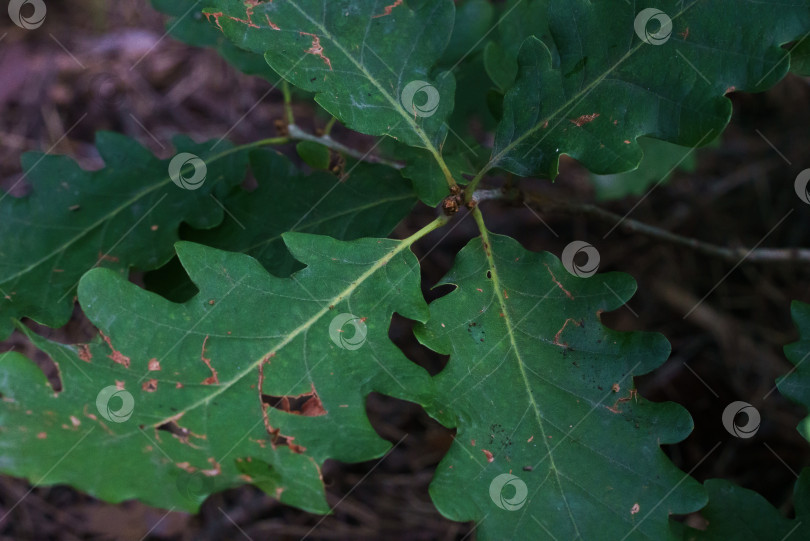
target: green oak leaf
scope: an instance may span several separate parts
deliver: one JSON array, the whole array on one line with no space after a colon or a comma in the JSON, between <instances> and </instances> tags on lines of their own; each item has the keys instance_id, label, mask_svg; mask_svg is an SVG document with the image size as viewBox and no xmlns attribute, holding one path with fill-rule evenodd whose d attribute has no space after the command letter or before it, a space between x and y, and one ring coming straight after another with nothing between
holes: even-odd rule
<instances>
[{"instance_id":1,"label":"green oak leaf","mask_svg":"<svg viewBox=\"0 0 810 541\"><path fill-rule=\"evenodd\" d=\"M209 4L206 0L150 0L153 8L172 17L167 23L168 32L175 39L196 47L209 47L215 49L219 54L240 71L246 74L260 76L275 84L280 78L265 61L262 55L239 48L223 36L216 28L209 24L202 12L203 8Z\"/></svg>"},{"instance_id":2,"label":"green oak leaf","mask_svg":"<svg viewBox=\"0 0 810 541\"><path fill-rule=\"evenodd\" d=\"M222 224L210 230L180 229L182 239L233 251L244 252L254 257L273 275L285 277L303 266L286 250L281 234L292 231L326 235L341 240L353 240L364 237L384 237L391 233L395 226L410 213L416 201L412 188L390 167L349 161L343 179L324 171L305 175L285 156L272 150L257 149L250 152L250 165L258 186L254 191L236 190L221 201L229 214ZM148 289L176 302L185 301L196 293L196 289L175 257L166 266L145 275L144 282Z\"/></svg>"},{"instance_id":3,"label":"green oak leaf","mask_svg":"<svg viewBox=\"0 0 810 541\"><path fill-rule=\"evenodd\" d=\"M399 160L404 160L407 165L401 170L401 175L413 182L414 190L421 201L430 206L434 207L449 195L440 166L423 150L396 144L393 155ZM451 152L445 151L445 162L461 186L468 182L463 174L473 174L475 169L471 162L469 153L461 151L457 148Z\"/></svg>"},{"instance_id":4,"label":"green oak leaf","mask_svg":"<svg viewBox=\"0 0 810 541\"><path fill-rule=\"evenodd\" d=\"M330 173L320 172L304 175L286 157L272 150L255 150L250 153L251 168L259 186L253 192L239 191L225 201L225 205L237 220L227 219L219 226L210 230L188 231L186 239L219 248L247 253L257 259L273 275L285 277L302 266L290 254L282 240L282 234L289 231L325 235L341 240L353 240L365 237L383 237L389 234L399 222L409 214L416 202L413 190L391 167L364 163L351 163L347 165L345 178L340 178Z\"/></svg>"},{"instance_id":5,"label":"green oak leaf","mask_svg":"<svg viewBox=\"0 0 810 541\"><path fill-rule=\"evenodd\" d=\"M437 63L448 43L454 19L454 6L450 0L414 2L412 7L405 3L379 0L277 0L273 2L247 3L240 0L209 0L205 13L238 47L263 54L274 70L297 87L316 93L315 101L349 128L371 135L387 135L409 145L427 148L436 156L446 135L445 119L453 109L455 82L450 71L431 75L431 67Z\"/></svg>"},{"instance_id":6,"label":"green oak leaf","mask_svg":"<svg viewBox=\"0 0 810 541\"><path fill-rule=\"evenodd\" d=\"M500 91L504 92L511 87L517 74L517 64L505 52L502 46L493 41L487 44L484 51L484 66L487 74Z\"/></svg>"},{"instance_id":7,"label":"green oak leaf","mask_svg":"<svg viewBox=\"0 0 810 541\"><path fill-rule=\"evenodd\" d=\"M806 468L801 472L794 488L794 499L795 519L787 519L764 498L756 492L739 487L727 481L714 479L705 482L709 497L709 504L700 512L709 523L704 531L685 528L683 539L687 541L724 541L730 539L745 541L804 539L810 538L810 469ZM785 354L795 368L777 380L777 387L782 394L810 409L810 371L805 363L810 356L810 304L793 301L791 308L792 316L799 330L800 340L784 347ZM810 441L810 417L806 417L799 425L799 432Z\"/></svg>"},{"instance_id":8,"label":"green oak leaf","mask_svg":"<svg viewBox=\"0 0 810 541\"><path fill-rule=\"evenodd\" d=\"M799 341L785 346L784 351L787 358L794 365L794 369L784 376L776 380L777 387L780 393L810 410L810 363L806 362L810 359L810 304L794 301L791 305L791 314L799 332ZM798 425L798 431L810 442L810 415Z\"/></svg>"},{"instance_id":9,"label":"green oak leaf","mask_svg":"<svg viewBox=\"0 0 810 541\"><path fill-rule=\"evenodd\" d=\"M108 269L93 269L82 278L79 288L80 305L102 334L89 345L69 346L31 337L58 365L63 389L56 394L36 367L16 352L0 356L0 470L44 486L64 482L112 503L135 498L154 506L195 511L209 493L253 481L283 502L316 512L328 512L320 469L326 458L356 463L382 456L392 445L378 436L365 414L365 399L373 391L428 404L433 400L432 381L425 370L410 362L387 336L393 312L424 322L429 312L420 290L419 266L408 241L369 238L346 243L322 236L294 233L283 236L289 249L306 267L287 279L270 276L254 258L187 242L176 243L179 258L201 293L180 305L141 289Z\"/></svg>"},{"instance_id":10,"label":"green oak leaf","mask_svg":"<svg viewBox=\"0 0 810 541\"><path fill-rule=\"evenodd\" d=\"M308 165L312 168L318 170L325 170L329 168L331 157L330 150L326 146L310 141L301 141L296 144L296 150L300 158Z\"/></svg>"},{"instance_id":11,"label":"green oak leaf","mask_svg":"<svg viewBox=\"0 0 810 541\"><path fill-rule=\"evenodd\" d=\"M437 394L448 398L432 415L446 426L458 428L451 450L439 465L429 492L441 513L456 521L476 521L480 539L667 539L669 514L694 512L706 503L702 487L670 463L659 445L681 441L694 427L687 411L675 403L652 403L637 395L632 378L661 366L671 349L660 334L612 331L600 323L600 313L620 308L637 288L631 277L617 272L580 279L569 274L553 254L527 252L514 239L485 232L484 236L470 242L458 255L453 268L440 284L454 285L456 290L430 304L430 321L416 330L418 339L426 346L451 357L445 369L435 379Z\"/></svg>"},{"instance_id":12,"label":"green oak leaf","mask_svg":"<svg viewBox=\"0 0 810 541\"><path fill-rule=\"evenodd\" d=\"M222 221L224 212L215 199L243 181L247 162L246 152L235 152L228 142L198 144L185 137L177 137L174 142L177 152L196 155L205 163L206 175L201 186L194 189L182 189L172 181L169 171L170 160L160 160L133 140L111 132L98 132L95 145L106 166L98 171L84 171L69 157L30 153L22 155L22 166L33 193L19 199L0 192L0 305L0 339L12 331L12 318L28 317L51 327L64 326L71 314L77 284L83 273L95 266L108 267L124 274L132 267L143 270L159 268L173 256L173 244L178 238L178 227L182 221L196 228L212 228ZM191 163L180 171L184 177L191 178Z\"/></svg>"},{"instance_id":13,"label":"green oak leaf","mask_svg":"<svg viewBox=\"0 0 810 541\"><path fill-rule=\"evenodd\" d=\"M591 180L596 193L596 199L601 201L620 199L629 195L639 196L652 186L667 182L672 173L676 170L694 171L696 164L696 157L693 148L685 147L660 140L644 137L637 140L643 152L643 157L637 168L626 172L607 175L591 175Z\"/></svg>"},{"instance_id":14,"label":"green oak leaf","mask_svg":"<svg viewBox=\"0 0 810 541\"><path fill-rule=\"evenodd\" d=\"M465 0L461 2L457 2L455 19L449 43L441 59L441 63L451 69L459 64L483 47L485 42L481 38L492 28L492 19L495 11L493 5L487 0Z\"/></svg>"},{"instance_id":15,"label":"green oak leaf","mask_svg":"<svg viewBox=\"0 0 810 541\"><path fill-rule=\"evenodd\" d=\"M704 530L685 527L682 533L682 541L784 541L810 539L810 469L805 468L801 473L795 487L794 502L797 516L793 519L787 519L764 498L754 491L742 488L728 481L720 479L709 479L704 484L709 496L709 503L700 513L709 522Z\"/></svg>"},{"instance_id":16,"label":"green oak leaf","mask_svg":"<svg viewBox=\"0 0 810 541\"><path fill-rule=\"evenodd\" d=\"M790 49L790 60L791 72L801 76L810 76L810 34L806 34Z\"/></svg>"},{"instance_id":17,"label":"green oak leaf","mask_svg":"<svg viewBox=\"0 0 810 541\"><path fill-rule=\"evenodd\" d=\"M560 153L572 156L597 175L632 170L641 159L640 136L649 136L685 146L700 146L716 138L731 118L731 101L724 95L732 90L753 92L765 90L781 79L789 69L788 52L781 46L807 33L810 28L810 0L742 0L734 3L731 11L727 0L664 0L657 2L591 2L584 0L536 0L519 7L525 39L518 54L519 74L504 101L504 115L497 131L490 165L524 176L540 175L556 178ZM508 43L501 43L508 53Z\"/></svg>"}]
</instances>

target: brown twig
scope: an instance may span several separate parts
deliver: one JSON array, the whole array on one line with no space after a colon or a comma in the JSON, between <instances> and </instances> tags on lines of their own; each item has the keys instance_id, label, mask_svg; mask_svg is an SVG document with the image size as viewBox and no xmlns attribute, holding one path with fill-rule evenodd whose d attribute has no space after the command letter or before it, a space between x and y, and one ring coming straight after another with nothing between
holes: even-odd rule
<instances>
[{"instance_id":1,"label":"brown twig","mask_svg":"<svg viewBox=\"0 0 810 541\"><path fill-rule=\"evenodd\" d=\"M590 216L628 231L645 235L678 245L684 246L709 256L716 257L735 263L744 260L752 262L810 262L810 250L801 248L757 248L751 249L742 247L730 248L719 246L688 237L682 236L642 222L622 216L593 205L559 200L536 194L524 194L525 201L539 210L549 212L560 212Z\"/></svg>"}]
</instances>

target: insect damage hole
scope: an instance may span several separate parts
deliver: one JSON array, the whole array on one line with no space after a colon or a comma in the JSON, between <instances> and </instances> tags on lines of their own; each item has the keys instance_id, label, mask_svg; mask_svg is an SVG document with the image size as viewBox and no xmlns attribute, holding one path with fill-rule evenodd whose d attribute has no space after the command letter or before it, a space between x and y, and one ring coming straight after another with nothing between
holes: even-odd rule
<instances>
[{"instance_id":1,"label":"insect damage hole","mask_svg":"<svg viewBox=\"0 0 810 541\"><path fill-rule=\"evenodd\" d=\"M295 396L275 396L262 394L262 402L267 405L275 409L296 415L300 415L310 417L323 416L329 413L324 409L323 404L315 389L314 384L311 384L311 392L305 393Z\"/></svg>"}]
</instances>

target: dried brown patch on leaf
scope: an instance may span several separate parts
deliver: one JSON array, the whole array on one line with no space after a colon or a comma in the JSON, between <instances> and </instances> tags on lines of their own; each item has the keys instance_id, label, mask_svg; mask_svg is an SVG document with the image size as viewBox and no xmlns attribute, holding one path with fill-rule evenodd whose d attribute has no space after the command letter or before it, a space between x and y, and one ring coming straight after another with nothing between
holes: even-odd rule
<instances>
[{"instance_id":1,"label":"dried brown patch on leaf","mask_svg":"<svg viewBox=\"0 0 810 541\"><path fill-rule=\"evenodd\" d=\"M403 4L403 0L396 0L394 3L385 7L383 13L375 15L371 18L378 18L390 15L392 13L393 9Z\"/></svg>"},{"instance_id":2,"label":"dried brown patch on leaf","mask_svg":"<svg viewBox=\"0 0 810 541\"><path fill-rule=\"evenodd\" d=\"M211 364L211 360L205 357L206 345L209 337L207 334L203 342L201 356L201 360L206 364L210 371L211 371L212 375L204 379L202 383L203 385L219 384L218 375L216 371Z\"/></svg>"},{"instance_id":3,"label":"dried brown patch on leaf","mask_svg":"<svg viewBox=\"0 0 810 541\"><path fill-rule=\"evenodd\" d=\"M311 384L311 392L305 393L295 396L280 396L262 395L262 401L271 407L292 414L312 417L319 416L323 416L327 414L313 384Z\"/></svg>"},{"instance_id":4,"label":"dried brown patch on leaf","mask_svg":"<svg viewBox=\"0 0 810 541\"><path fill-rule=\"evenodd\" d=\"M107 344L112 351L112 353L107 357L120 364L126 368L129 368L130 364L130 358L124 355L120 352L115 349L112 344L110 338L105 335L101 330L99 332L101 336Z\"/></svg>"},{"instance_id":5,"label":"dried brown patch on leaf","mask_svg":"<svg viewBox=\"0 0 810 541\"><path fill-rule=\"evenodd\" d=\"M264 425L267 432L271 437L271 445L274 450L280 445L289 447L291 451L300 454L306 451L305 447L293 443L294 437L284 435L280 433L280 429L272 426L269 419L268 409L272 406L264 401L264 397L269 395L264 395L262 391L264 379L264 367L275 355L275 351L266 356L258 366L258 392Z\"/></svg>"},{"instance_id":6,"label":"dried brown patch on leaf","mask_svg":"<svg viewBox=\"0 0 810 541\"><path fill-rule=\"evenodd\" d=\"M310 48L305 51L308 55L309 54L320 57L329 68L330 71L332 71L332 67L331 60L323 54L324 49L320 42L320 37L314 34L305 32L301 31L303 32L299 32L300 35L304 35L312 37L312 43Z\"/></svg>"},{"instance_id":7,"label":"dried brown patch on leaf","mask_svg":"<svg viewBox=\"0 0 810 541\"><path fill-rule=\"evenodd\" d=\"M556 277L548 264L544 264L546 267L550 275L552 280L566 295L569 299L574 300L574 296L568 291Z\"/></svg>"}]
</instances>

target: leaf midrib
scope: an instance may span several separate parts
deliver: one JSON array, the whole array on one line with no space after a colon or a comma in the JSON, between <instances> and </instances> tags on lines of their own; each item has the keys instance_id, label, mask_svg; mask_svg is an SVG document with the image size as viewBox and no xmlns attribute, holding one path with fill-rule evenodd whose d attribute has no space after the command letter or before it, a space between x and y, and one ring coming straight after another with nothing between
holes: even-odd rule
<instances>
[{"instance_id":1,"label":"leaf midrib","mask_svg":"<svg viewBox=\"0 0 810 541\"><path fill-rule=\"evenodd\" d=\"M647 44L641 41L630 49L616 62L589 84L581 89L568 100L549 115L539 121L530 129L504 147L498 154L492 156L487 164L482 171L485 173L493 168L502 159L517 146L540 129L546 122L551 120L561 114L567 109L576 105L583 100L624 62L637 51ZM671 18L673 22L681 16L694 5L698 2L695 0L684 9ZM549 133L560 123L565 119L561 118L559 122L553 126ZM552 69L552 71L560 71Z\"/></svg>"},{"instance_id":2,"label":"leaf midrib","mask_svg":"<svg viewBox=\"0 0 810 541\"><path fill-rule=\"evenodd\" d=\"M511 348L514 353L523 383L538 426L541 432L540 436L545 446L550 465L550 471L553 471L561 497L566 507L570 520L578 539L581 535L561 483L560 474L555 462L544 428L544 423L529 380L524 363L514 332L511 315L502 292L498 270L492 254L493 247L486 227L483 221L483 217L478 207L474 207L472 211L481 234L481 239L484 244L483 248L491 274L492 285L505 323Z\"/></svg>"},{"instance_id":3,"label":"leaf midrib","mask_svg":"<svg viewBox=\"0 0 810 541\"><path fill-rule=\"evenodd\" d=\"M319 320L341 301L349 296L368 279L385 266L396 256L407 249L415 242L431 231L444 225L447 219L438 218L410 237L400 241L396 247L381 258L342 291L325 303L323 307L307 320L287 334L282 340L254 361L248 364L246 368L236 374L228 382L218 385L214 392L178 411L171 416L152 425L157 426L204 405L229 389L237 382L241 381L273 355L285 347L302 333L308 330Z\"/></svg>"},{"instance_id":4,"label":"leaf midrib","mask_svg":"<svg viewBox=\"0 0 810 541\"><path fill-rule=\"evenodd\" d=\"M104 215L97 221L82 229L80 233L38 260L5 279L2 283L5 284L22 276L43 264L56 254L62 253L74 244L93 232L97 228L102 226L116 216L149 194L167 185L172 181L170 177L167 177L147 189L140 192L114 209L110 212ZM241 150L245 147L234 147L225 151L206 160L206 163L213 163L239 150Z\"/></svg>"},{"instance_id":5,"label":"leaf midrib","mask_svg":"<svg viewBox=\"0 0 810 541\"><path fill-rule=\"evenodd\" d=\"M391 96L377 79L366 69L364 65L357 61L341 43L322 25L312 18L293 1L287 3L293 7L328 39L377 89L389 103L393 108L408 124L411 128L418 136L427 149L438 163L443 172L447 175L449 170L439 151L428 138L427 135L406 110L401 105L398 100ZM448 180L453 179L451 175Z\"/></svg>"}]
</instances>

